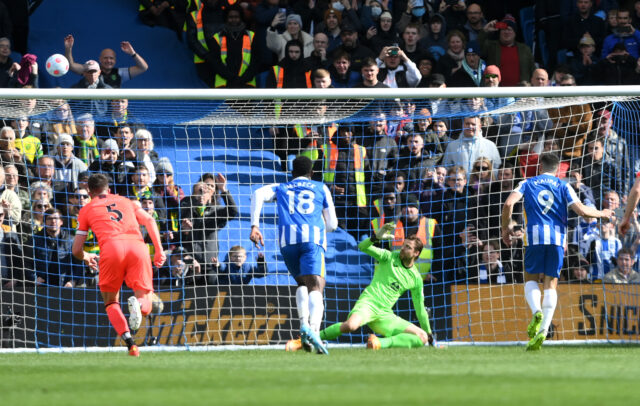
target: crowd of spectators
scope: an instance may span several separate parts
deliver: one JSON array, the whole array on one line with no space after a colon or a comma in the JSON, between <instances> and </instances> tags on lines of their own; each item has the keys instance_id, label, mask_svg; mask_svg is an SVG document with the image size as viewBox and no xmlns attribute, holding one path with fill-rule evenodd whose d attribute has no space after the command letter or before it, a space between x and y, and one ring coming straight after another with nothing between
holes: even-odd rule
<instances>
[{"instance_id":1,"label":"crowd of spectators","mask_svg":"<svg viewBox=\"0 0 640 406\"><path fill-rule=\"evenodd\" d=\"M74 107L64 100L57 100L48 105L49 113L33 120L27 115L7 121L0 131L0 197L2 224L0 239L0 264L2 286L43 284L68 287L95 286L100 276L73 257L70 250L77 224L79 210L90 201L87 185L89 174L100 172L108 175L111 180L110 191L131 198L156 219L170 261L161 269L157 270L157 283L161 285L205 284L207 280L238 284L250 280L254 268L243 269L241 260L219 260L217 231L238 215L236 203L226 187L228 180L221 174L203 173L189 196L174 181L174 167L167 157L160 157L154 149L152 130L127 115L127 100L115 100L108 104L108 119L85 112L74 114ZM85 251L99 254L99 246L91 232L85 245ZM153 255L153 244L143 228L143 235ZM229 261L236 265L240 270L226 266ZM251 275L237 276L246 270ZM235 276L217 276L225 272ZM265 270L254 274L264 276Z\"/></svg>"},{"instance_id":2,"label":"crowd of spectators","mask_svg":"<svg viewBox=\"0 0 640 406\"><path fill-rule=\"evenodd\" d=\"M372 0L228 2L224 0L140 2L140 17L145 24L169 27L193 52L197 75L211 88L393 87L556 86L640 83L639 46L640 0L629 9L610 1L536 2L536 33L546 33L546 49L539 55L523 42L523 22L512 2L440 1L414 0L393 2ZM611 112L597 103L503 114L489 112L515 100L480 98L464 100L378 101L371 104L372 119L363 125L283 126L269 130L284 171L291 156L303 154L314 160L315 178L324 181L332 191L340 226L359 241L389 221L397 221L395 246L407 236L420 235L428 248L419 263L427 282L504 284L523 281L522 228L510 249L499 240L500 208L518 180L536 175L538 154L555 150L563 160L557 176L568 182L585 204L619 210L626 197L632 174L640 168L625 142L612 128ZM89 201L86 183L90 173L101 172L110 175L112 191L135 200L157 220L169 260L156 276L162 285L247 283L268 273L263 255L252 265L243 246L233 246L228 254L220 253L216 233L240 212L222 174L204 173L188 192L174 182L174 165L154 150L153 131L129 113L127 100L94 100L87 107L57 99L44 115L32 116L36 101L24 101L23 115L6 120L0 131L1 272L3 285L47 284L71 287L94 286L99 277L69 254L79 209ZM570 217L570 239L562 279L571 282L636 282L640 223L635 215L634 232L621 241L614 223L600 225L591 219ZM133 58L131 66L117 67L115 51L104 48L97 59L80 64L73 60L74 36L64 37L64 48L72 73L82 76L74 87L95 89L116 88L148 70L148 64L127 40L120 43L121 51ZM0 87L38 87L38 62L24 50L20 64L11 60L10 38L0 38ZM85 249L95 253L100 248L90 235ZM524 224L521 206L514 213L518 227Z\"/></svg>"}]
</instances>

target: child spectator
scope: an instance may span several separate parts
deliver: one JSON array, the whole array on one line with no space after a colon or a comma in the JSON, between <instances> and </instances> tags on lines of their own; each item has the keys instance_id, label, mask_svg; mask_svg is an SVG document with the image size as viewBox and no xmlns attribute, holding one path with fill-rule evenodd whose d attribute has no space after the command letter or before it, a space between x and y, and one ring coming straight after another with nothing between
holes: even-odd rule
<instances>
[{"instance_id":1,"label":"child spectator","mask_svg":"<svg viewBox=\"0 0 640 406\"><path fill-rule=\"evenodd\" d=\"M248 284L253 278L264 277L267 272L267 266L265 260L264 253L260 252L257 257L257 263L254 265L247 263L247 253L244 247L237 245L231 247L223 263L218 262L217 258L214 257L210 259L216 268L217 280L217 284L222 285L233 285ZM211 278L214 275L210 275L210 284Z\"/></svg>"},{"instance_id":2,"label":"child spectator","mask_svg":"<svg viewBox=\"0 0 640 406\"><path fill-rule=\"evenodd\" d=\"M502 285L503 284L522 283L522 274L517 274L513 272L510 263L501 261L500 241L496 240L490 240L481 248L480 262L478 266L470 268L469 278L470 282L476 282L480 284ZM475 270L477 274L471 274Z\"/></svg>"},{"instance_id":3,"label":"child spectator","mask_svg":"<svg viewBox=\"0 0 640 406\"><path fill-rule=\"evenodd\" d=\"M612 221L607 223L602 224L600 238L597 238L593 241L591 249L592 264L590 273L593 280L602 280L604 276L612 270L615 266L612 259L617 256L618 251L622 248L622 244L620 240L617 236L616 226L615 222Z\"/></svg>"}]
</instances>

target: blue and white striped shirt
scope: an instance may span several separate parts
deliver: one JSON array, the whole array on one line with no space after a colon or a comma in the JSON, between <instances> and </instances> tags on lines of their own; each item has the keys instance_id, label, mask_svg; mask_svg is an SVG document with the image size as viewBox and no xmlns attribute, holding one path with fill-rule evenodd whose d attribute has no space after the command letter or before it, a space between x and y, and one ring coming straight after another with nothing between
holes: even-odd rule
<instances>
[{"instance_id":1,"label":"blue and white striped shirt","mask_svg":"<svg viewBox=\"0 0 640 406\"><path fill-rule=\"evenodd\" d=\"M337 222L334 205L329 190L323 183L310 180L304 177L299 177L289 182L264 186L256 191L252 200L252 225L257 225L260 212L262 206L262 202L276 200L278 215L278 234L280 247L302 243L313 243L321 246L326 250L327 243L326 238L326 232L334 230L337 226Z\"/></svg>"},{"instance_id":2,"label":"blue and white striped shirt","mask_svg":"<svg viewBox=\"0 0 640 406\"><path fill-rule=\"evenodd\" d=\"M565 246L567 234L567 217L568 207L572 204L579 202L578 197L570 186L556 177L548 174L544 174L522 181L513 191L524 195L524 215L526 232L524 242L524 246L535 245L548 245Z\"/></svg>"}]
</instances>

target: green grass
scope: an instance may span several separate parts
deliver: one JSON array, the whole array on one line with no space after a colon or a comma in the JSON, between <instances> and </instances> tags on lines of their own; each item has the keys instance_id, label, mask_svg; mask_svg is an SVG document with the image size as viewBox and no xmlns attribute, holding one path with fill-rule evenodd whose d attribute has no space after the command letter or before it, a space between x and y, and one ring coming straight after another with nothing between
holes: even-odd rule
<instances>
[{"instance_id":1,"label":"green grass","mask_svg":"<svg viewBox=\"0 0 640 406\"><path fill-rule=\"evenodd\" d=\"M445 349L384 350L373 352L362 349L333 349L330 356L279 351L250 351L151 353L143 351L139 359L130 358L124 353L18 354L0 354L0 405L229 405L242 404L265 405L378 405L516 405L635 405L640 398L640 348L633 346L546 346L538 353L526 353L522 347L452 347Z\"/></svg>"}]
</instances>

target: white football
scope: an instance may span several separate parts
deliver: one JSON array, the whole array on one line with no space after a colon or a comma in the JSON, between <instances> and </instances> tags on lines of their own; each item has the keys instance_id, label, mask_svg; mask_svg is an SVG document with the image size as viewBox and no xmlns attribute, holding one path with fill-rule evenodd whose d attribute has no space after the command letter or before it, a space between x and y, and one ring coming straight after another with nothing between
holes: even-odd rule
<instances>
[{"instance_id":1,"label":"white football","mask_svg":"<svg viewBox=\"0 0 640 406\"><path fill-rule=\"evenodd\" d=\"M47 59L46 64L46 69L49 74L55 77L60 77L64 75L68 72L69 68L69 63L67 59L64 55L58 54L53 54Z\"/></svg>"}]
</instances>

